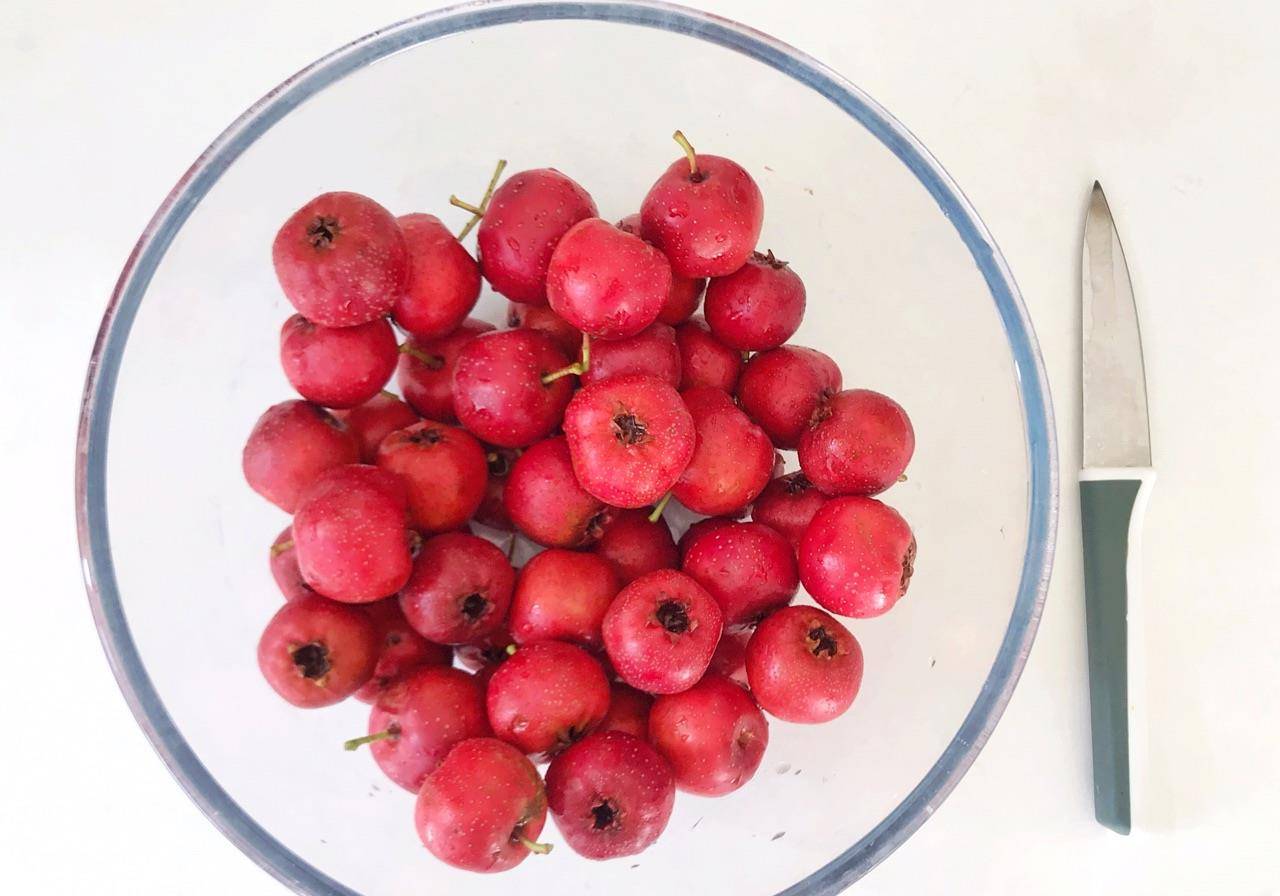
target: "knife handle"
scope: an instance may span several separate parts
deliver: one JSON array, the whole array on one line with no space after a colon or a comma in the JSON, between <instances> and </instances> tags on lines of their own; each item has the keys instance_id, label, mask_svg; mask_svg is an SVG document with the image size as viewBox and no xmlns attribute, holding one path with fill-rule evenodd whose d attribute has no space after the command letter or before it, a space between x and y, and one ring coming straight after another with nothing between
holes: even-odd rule
<instances>
[{"instance_id":1,"label":"knife handle","mask_svg":"<svg viewBox=\"0 0 1280 896\"><path fill-rule=\"evenodd\" d=\"M1101 824L1121 834L1129 834L1136 814L1141 819L1146 790L1147 727L1145 714L1142 603L1138 577L1142 523L1155 475L1154 469L1085 469L1080 475L1081 520L1084 563L1093 758L1095 816Z\"/></svg>"}]
</instances>

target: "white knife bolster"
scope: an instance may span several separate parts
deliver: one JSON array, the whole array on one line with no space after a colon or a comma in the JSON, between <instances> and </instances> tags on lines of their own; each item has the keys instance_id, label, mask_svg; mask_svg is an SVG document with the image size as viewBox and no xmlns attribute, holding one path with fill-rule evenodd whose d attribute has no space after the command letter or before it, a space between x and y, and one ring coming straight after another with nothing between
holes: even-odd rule
<instances>
[{"instance_id":1,"label":"white knife bolster","mask_svg":"<svg viewBox=\"0 0 1280 896\"><path fill-rule=\"evenodd\" d=\"M1091 467L1079 471L1078 480L1084 481L1138 480L1144 483L1144 489L1156 480L1156 472L1154 468L1148 467ZM1143 500L1140 494L1139 500Z\"/></svg>"}]
</instances>

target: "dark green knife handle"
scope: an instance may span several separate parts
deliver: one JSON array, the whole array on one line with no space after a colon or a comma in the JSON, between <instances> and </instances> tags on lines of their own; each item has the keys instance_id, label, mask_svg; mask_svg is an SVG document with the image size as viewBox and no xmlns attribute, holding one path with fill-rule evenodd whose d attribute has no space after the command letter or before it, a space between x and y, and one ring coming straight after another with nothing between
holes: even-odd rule
<instances>
[{"instance_id":1,"label":"dark green knife handle","mask_svg":"<svg viewBox=\"0 0 1280 896\"><path fill-rule=\"evenodd\" d=\"M1126 835L1131 830L1127 613L1128 601L1127 568L1131 520L1142 483L1139 479L1081 480L1080 487L1093 754L1095 816L1102 825Z\"/></svg>"}]
</instances>

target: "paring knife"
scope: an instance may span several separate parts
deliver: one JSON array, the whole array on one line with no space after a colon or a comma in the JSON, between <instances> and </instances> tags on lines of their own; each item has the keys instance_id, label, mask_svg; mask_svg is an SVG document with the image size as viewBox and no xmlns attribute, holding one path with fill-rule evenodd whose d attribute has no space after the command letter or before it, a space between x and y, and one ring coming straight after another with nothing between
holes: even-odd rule
<instances>
[{"instance_id":1,"label":"paring knife","mask_svg":"<svg viewBox=\"0 0 1280 896\"><path fill-rule=\"evenodd\" d=\"M1102 825L1126 835L1134 823L1134 808L1142 805L1146 748L1145 700L1142 693L1141 602L1138 578L1140 534L1147 500L1154 481L1143 358L1137 314L1127 265L1113 218L1100 184L1095 182L1084 227L1082 277L1083 429L1083 468L1079 476L1084 560L1093 758L1095 816Z\"/></svg>"}]
</instances>

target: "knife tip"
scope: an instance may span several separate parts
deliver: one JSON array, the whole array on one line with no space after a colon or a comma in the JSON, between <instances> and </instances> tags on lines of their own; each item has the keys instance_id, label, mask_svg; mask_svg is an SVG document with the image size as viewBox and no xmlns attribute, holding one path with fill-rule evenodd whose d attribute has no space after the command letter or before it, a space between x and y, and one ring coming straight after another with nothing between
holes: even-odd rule
<instances>
[{"instance_id":1,"label":"knife tip","mask_svg":"<svg viewBox=\"0 0 1280 896\"><path fill-rule=\"evenodd\" d=\"M1093 194L1098 195L1104 195L1103 192L1102 187L1099 181L1095 179L1093 184L1092 189Z\"/></svg>"}]
</instances>

